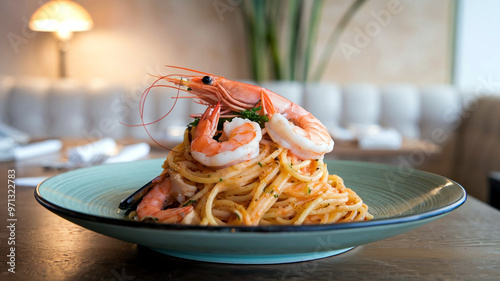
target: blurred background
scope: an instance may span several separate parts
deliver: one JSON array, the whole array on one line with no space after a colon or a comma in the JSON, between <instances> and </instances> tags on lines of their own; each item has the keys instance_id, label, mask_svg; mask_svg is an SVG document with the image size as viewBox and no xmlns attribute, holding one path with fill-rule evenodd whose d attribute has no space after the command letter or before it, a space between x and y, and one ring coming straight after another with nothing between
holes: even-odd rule
<instances>
[{"instance_id":1,"label":"blurred background","mask_svg":"<svg viewBox=\"0 0 500 281\"><path fill-rule=\"evenodd\" d=\"M71 41L71 50L68 54L68 72L71 77L81 79L103 78L130 84L140 83L147 71L161 69L166 64L182 66L219 74L231 79L250 79L249 49L242 9L245 3L241 0L133 1L76 1L83 6L93 18L94 26L91 31L75 33ZM450 83L454 43L455 1L395 1L371 0L364 3L352 18L339 41L352 46L352 50L346 51L338 47L332 52L323 80L341 82L369 82L380 83L407 82L419 84ZM2 23L0 30L2 36L0 73L7 75L32 75L57 78L57 42L52 34L36 32L29 29L28 23L34 11L46 1L7 1L0 3ZM314 48L316 53L320 53L338 22L355 1L343 0L338 1L325 0L319 15L319 26ZM390 17L374 28L370 26L370 21L377 21L377 13L396 3L398 14L390 13ZM357 46L354 41L360 30L365 35ZM290 13L283 2L283 13ZM372 29L367 36L365 28Z\"/></svg>"},{"instance_id":2,"label":"blurred background","mask_svg":"<svg viewBox=\"0 0 500 281\"><path fill-rule=\"evenodd\" d=\"M495 171L500 171L500 56L497 50L500 42L498 10L500 3L490 0L422 1L400 0L318 0L314 1L188 0L99 1L95 0L27 1L4 0L0 4L0 130L6 148L46 138L77 139L91 142L107 137L119 140L150 140L144 129L122 125L141 123L138 111L140 96L155 79L150 75L176 73L164 65L181 66L263 86L280 94L303 106L314 114L329 128L337 146L328 158L368 161L401 166L401 170L422 169L446 176L461 183L471 195L493 205L498 204ZM180 141L183 129L190 120L189 114L203 112L203 107L182 99L168 118L149 127L150 132L162 145ZM145 114L146 121L156 120L171 109L176 90L155 88L149 95ZM71 22L70 27L50 29L50 17ZM76 10L57 8L62 2L71 2ZM387 180L397 182L405 177L403 172ZM13 143L5 140L13 136L17 137Z\"/></svg>"}]
</instances>

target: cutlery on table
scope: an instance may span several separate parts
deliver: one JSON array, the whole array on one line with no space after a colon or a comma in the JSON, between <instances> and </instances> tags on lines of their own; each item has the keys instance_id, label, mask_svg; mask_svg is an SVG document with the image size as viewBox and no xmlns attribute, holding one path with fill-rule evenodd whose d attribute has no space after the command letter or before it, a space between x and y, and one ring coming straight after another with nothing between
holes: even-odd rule
<instances>
[{"instance_id":1,"label":"cutlery on table","mask_svg":"<svg viewBox=\"0 0 500 281\"><path fill-rule=\"evenodd\" d=\"M45 155L59 151L62 147L62 143L60 140L52 139L33 143L25 145L15 145L9 148L0 151L0 162L13 161L20 161L40 156Z\"/></svg>"}]
</instances>

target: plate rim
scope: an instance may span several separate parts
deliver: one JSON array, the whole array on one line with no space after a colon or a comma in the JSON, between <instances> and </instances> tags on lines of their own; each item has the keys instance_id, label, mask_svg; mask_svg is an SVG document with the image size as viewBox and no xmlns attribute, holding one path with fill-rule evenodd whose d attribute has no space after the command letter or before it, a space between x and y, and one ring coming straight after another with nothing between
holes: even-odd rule
<instances>
[{"instance_id":1,"label":"plate rim","mask_svg":"<svg viewBox=\"0 0 500 281\"><path fill-rule=\"evenodd\" d=\"M458 183L443 176L424 171L416 170L422 173L437 176L448 180L461 189L461 196L455 201L445 206L432 210L417 214L406 215L398 217L374 219L369 221L342 223L305 225L278 225L256 226L206 226L194 225L172 224L161 224L108 217L99 216L69 209L58 205L50 201L41 194L40 188L45 182L49 180L65 174L86 169L90 169L103 166L103 165L78 169L50 177L44 180L38 184L34 191L34 196L38 203L50 211L60 216L66 216L81 220L100 223L137 228L160 230L185 231L190 231L194 230L199 231L213 232L250 233L282 233L305 232L328 231L348 229L364 228L414 222L446 214L456 209L465 203L468 196L464 188ZM390 165L357 161L335 160L328 160L328 162L337 162L375 166L395 167ZM162 158L156 158L134 162L157 161ZM106 166L111 165L117 165L130 164L130 162L126 163L107 164Z\"/></svg>"}]
</instances>

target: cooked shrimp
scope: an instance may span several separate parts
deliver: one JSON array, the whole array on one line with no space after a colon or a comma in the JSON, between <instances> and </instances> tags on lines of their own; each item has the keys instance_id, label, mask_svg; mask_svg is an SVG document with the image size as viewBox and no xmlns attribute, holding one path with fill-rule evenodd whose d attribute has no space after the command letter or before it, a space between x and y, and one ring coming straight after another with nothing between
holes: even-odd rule
<instances>
[{"instance_id":1,"label":"cooked shrimp","mask_svg":"<svg viewBox=\"0 0 500 281\"><path fill-rule=\"evenodd\" d=\"M170 67L195 72L195 75L174 75L160 76L157 82L163 80L174 84L176 86L155 84L150 87L170 87L178 89L182 86L186 86L183 91L193 94L192 98L198 98L200 102L210 105L220 104L222 116L227 113L240 111L254 108L260 101L264 107L271 120L266 123L266 128L273 140L283 146L288 148L297 156L302 159L318 159L326 153L332 151L334 143L327 129L321 122L305 109L281 96L271 91L258 86L230 80L199 71L195 71L179 67L169 66Z\"/></svg>"},{"instance_id":2,"label":"cooked shrimp","mask_svg":"<svg viewBox=\"0 0 500 281\"><path fill-rule=\"evenodd\" d=\"M220 115L220 102L213 109L209 106L195 128L191 145L191 156L204 165L214 167L223 167L235 164L255 158L259 153L259 143L262 137L261 129L258 123L246 119L238 118L233 118L230 122L226 121L223 125L223 133L218 142L213 138L217 130L217 126Z\"/></svg>"},{"instance_id":3,"label":"cooked shrimp","mask_svg":"<svg viewBox=\"0 0 500 281\"><path fill-rule=\"evenodd\" d=\"M163 210L165 206L171 205L173 199L171 193L172 184L169 178L165 178L162 182L162 177L157 177L153 182L155 185L144 197L139 204L137 208L137 216L140 221L150 218L158 222L167 223L175 223L180 222L193 211L193 206L180 207Z\"/></svg>"},{"instance_id":4,"label":"cooked shrimp","mask_svg":"<svg viewBox=\"0 0 500 281\"><path fill-rule=\"evenodd\" d=\"M175 172L171 171L173 172L170 172L170 178L172 186L171 190L172 188L171 194L178 202L182 204L186 201L186 198L188 198L192 196L196 193L197 189L195 185L191 185L183 181L182 177L179 173Z\"/></svg>"},{"instance_id":5,"label":"cooked shrimp","mask_svg":"<svg viewBox=\"0 0 500 281\"><path fill-rule=\"evenodd\" d=\"M267 132L273 141L288 149L296 156L303 159L316 159L320 158L327 152L333 151L333 141L325 127L309 112L293 103L292 107L297 107L287 111L282 114L277 111L267 92L262 90L262 102L264 110L269 117L269 121L265 125Z\"/></svg>"}]
</instances>

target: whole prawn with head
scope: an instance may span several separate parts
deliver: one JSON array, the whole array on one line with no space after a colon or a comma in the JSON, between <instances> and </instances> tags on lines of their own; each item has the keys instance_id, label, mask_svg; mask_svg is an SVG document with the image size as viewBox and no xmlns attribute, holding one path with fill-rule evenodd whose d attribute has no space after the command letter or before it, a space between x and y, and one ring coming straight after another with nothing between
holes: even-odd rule
<instances>
[{"instance_id":1,"label":"whole prawn with head","mask_svg":"<svg viewBox=\"0 0 500 281\"><path fill-rule=\"evenodd\" d=\"M238 144L230 138L231 144L226 146L209 141L213 148L201 153L202 146L209 144L198 141L197 136L207 139L214 131L213 123L223 114L256 108L258 104L262 104L262 109L269 119L265 124L266 131L273 141L290 150L292 154L301 159L321 159L325 154L333 150L334 142L325 126L307 110L274 92L258 86L230 80L206 73L173 66L168 67L185 70L197 73L194 75L181 75L175 74L158 77L158 81L167 81L174 85L152 85L180 89L194 95L190 97L199 99L204 103L214 107L210 115L210 106L200 120L204 123L210 122L212 126L210 130L205 123L203 131L196 135L191 145L193 151L201 152L200 158L193 155L196 160L217 155L223 152L228 160L205 162L209 166L223 166L245 161L255 153L235 153L234 157L227 157L240 146L246 146L260 136L249 131L258 131L254 126L240 120L233 127L245 126L247 129L244 134L246 138ZM253 149L258 151L258 147L253 146Z\"/></svg>"},{"instance_id":2,"label":"whole prawn with head","mask_svg":"<svg viewBox=\"0 0 500 281\"><path fill-rule=\"evenodd\" d=\"M220 117L224 114L229 114L255 108L259 103L269 120L265 125L267 133L273 141L286 148L297 157L303 159L319 159L332 150L334 143L325 126L310 113L298 105L271 91L257 86L230 80L202 72L190 70L197 75L172 75L162 76L150 87L169 87L189 92L208 106L195 127L191 144L191 154L194 159L206 166L215 167L224 167L253 159L259 154L259 144L262 138L262 131L259 124L250 120L236 117L224 123L223 132L218 141L213 138L217 131L217 125ZM137 208L138 220L152 218L157 221L174 223L181 222L186 223L198 220L192 206L163 209L177 200L179 204L183 204L184 199L194 194L196 187L183 182L176 173L172 172L167 176L159 177L153 181L155 185L142 200ZM162 85L157 83L164 80L175 85ZM180 67L171 67L179 69L188 70Z\"/></svg>"}]
</instances>

